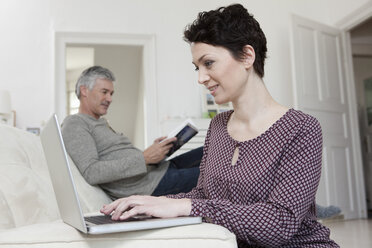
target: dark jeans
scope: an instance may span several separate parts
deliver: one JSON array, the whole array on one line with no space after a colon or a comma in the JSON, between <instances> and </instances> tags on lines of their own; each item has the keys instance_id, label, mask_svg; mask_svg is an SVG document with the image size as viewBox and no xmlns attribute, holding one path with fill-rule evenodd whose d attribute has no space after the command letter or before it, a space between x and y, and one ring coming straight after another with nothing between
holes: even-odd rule
<instances>
[{"instance_id":1,"label":"dark jeans","mask_svg":"<svg viewBox=\"0 0 372 248\"><path fill-rule=\"evenodd\" d=\"M199 175L199 167L203 152L203 146L195 149L178 156L170 160L169 166L165 174L152 194L154 196L158 196L170 194L174 194L191 191L191 189L195 187L197 183Z\"/></svg>"}]
</instances>

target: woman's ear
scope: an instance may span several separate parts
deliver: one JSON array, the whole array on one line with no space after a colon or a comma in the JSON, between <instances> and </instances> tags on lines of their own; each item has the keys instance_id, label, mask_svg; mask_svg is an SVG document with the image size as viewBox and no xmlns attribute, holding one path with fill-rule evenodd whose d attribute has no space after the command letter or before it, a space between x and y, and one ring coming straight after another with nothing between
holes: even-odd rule
<instances>
[{"instance_id":1,"label":"woman's ear","mask_svg":"<svg viewBox=\"0 0 372 248\"><path fill-rule=\"evenodd\" d=\"M247 45L242 49L244 49L244 53L245 53L244 57L244 61L243 61L246 68L247 69L251 68L253 66L255 59L255 53L254 49L251 45Z\"/></svg>"}]
</instances>

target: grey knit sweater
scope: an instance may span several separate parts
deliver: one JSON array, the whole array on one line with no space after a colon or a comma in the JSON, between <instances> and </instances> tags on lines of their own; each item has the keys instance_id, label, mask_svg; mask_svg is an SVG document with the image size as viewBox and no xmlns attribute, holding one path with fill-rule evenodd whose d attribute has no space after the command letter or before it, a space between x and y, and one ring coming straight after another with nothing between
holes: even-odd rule
<instances>
[{"instance_id":1,"label":"grey knit sweater","mask_svg":"<svg viewBox=\"0 0 372 248\"><path fill-rule=\"evenodd\" d=\"M103 118L97 119L88 115L82 114L67 116L62 125L62 134L67 151L70 156L87 182L92 185L98 185L113 199L138 194L150 195L158 184L168 168L169 162L164 161L157 165L147 166L145 162L142 151L134 147L126 136L117 133L108 125L107 120Z\"/></svg>"}]
</instances>

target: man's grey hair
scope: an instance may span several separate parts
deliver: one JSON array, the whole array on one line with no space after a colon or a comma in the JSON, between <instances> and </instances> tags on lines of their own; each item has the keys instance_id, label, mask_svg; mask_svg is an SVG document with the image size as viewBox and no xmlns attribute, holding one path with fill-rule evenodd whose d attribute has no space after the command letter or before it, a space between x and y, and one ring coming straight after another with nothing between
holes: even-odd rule
<instances>
[{"instance_id":1,"label":"man's grey hair","mask_svg":"<svg viewBox=\"0 0 372 248\"><path fill-rule=\"evenodd\" d=\"M100 66L93 66L89 68L88 68L82 72L82 73L78 79L76 84L75 91L77 98L80 99L80 86L85 86L90 90L92 90L96 82L96 79L103 79L108 80L114 82L115 80L114 74L108 69Z\"/></svg>"}]
</instances>

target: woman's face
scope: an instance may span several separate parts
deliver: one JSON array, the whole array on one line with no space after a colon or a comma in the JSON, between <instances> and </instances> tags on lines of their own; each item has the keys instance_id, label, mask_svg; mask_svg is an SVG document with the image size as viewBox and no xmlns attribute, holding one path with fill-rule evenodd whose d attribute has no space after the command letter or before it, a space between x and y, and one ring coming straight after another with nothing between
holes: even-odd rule
<instances>
[{"instance_id":1,"label":"woman's face","mask_svg":"<svg viewBox=\"0 0 372 248\"><path fill-rule=\"evenodd\" d=\"M199 42L197 43L191 43L191 49L194 66L195 65L198 72L198 82L206 87L214 97L217 104L221 104L236 100L243 91L248 79L248 73L246 64L242 61L236 60L226 48L219 46L214 46L204 43Z\"/></svg>"}]
</instances>

